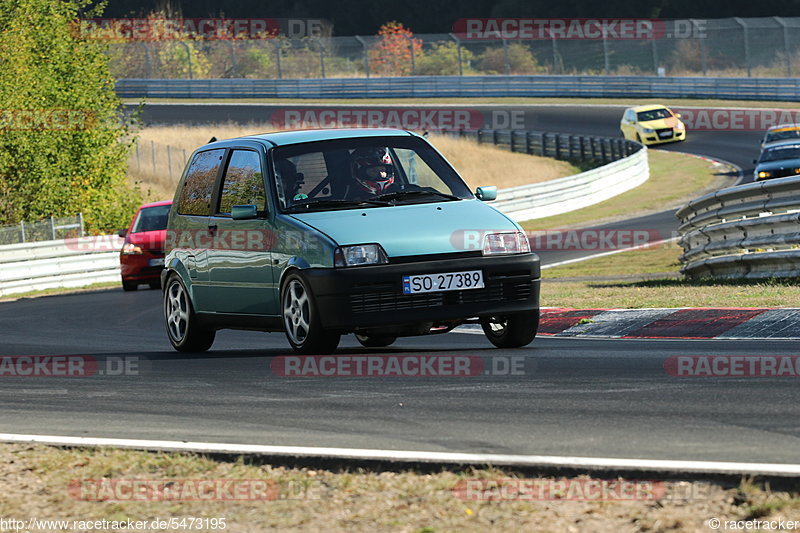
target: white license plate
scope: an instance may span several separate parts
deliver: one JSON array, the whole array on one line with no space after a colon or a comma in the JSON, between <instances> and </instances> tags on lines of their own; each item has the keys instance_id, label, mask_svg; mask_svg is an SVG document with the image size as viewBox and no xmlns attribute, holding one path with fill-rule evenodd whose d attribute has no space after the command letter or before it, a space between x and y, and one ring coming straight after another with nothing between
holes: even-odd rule
<instances>
[{"instance_id":1,"label":"white license plate","mask_svg":"<svg viewBox=\"0 0 800 533\"><path fill-rule=\"evenodd\" d=\"M403 276L403 294L410 294L484 288L484 284L481 270L473 271L442 273L419 275L413 275Z\"/></svg>"},{"instance_id":2,"label":"white license plate","mask_svg":"<svg viewBox=\"0 0 800 533\"><path fill-rule=\"evenodd\" d=\"M660 138L666 138L674 136L672 131L663 131L665 132L660 132L659 135Z\"/></svg>"},{"instance_id":3,"label":"white license plate","mask_svg":"<svg viewBox=\"0 0 800 533\"><path fill-rule=\"evenodd\" d=\"M164 263L164 258L154 258L149 260L149 266L164 266L165 262Z\"/></svg>"}]
</instances>

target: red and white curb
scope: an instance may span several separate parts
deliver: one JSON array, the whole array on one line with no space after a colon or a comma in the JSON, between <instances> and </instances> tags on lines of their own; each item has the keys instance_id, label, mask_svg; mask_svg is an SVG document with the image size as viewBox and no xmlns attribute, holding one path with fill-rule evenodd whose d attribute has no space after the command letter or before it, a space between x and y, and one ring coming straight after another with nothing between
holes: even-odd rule
<instances>
[{"instance_id":1,"label":"red and white curb","mask_svg":"<svg viewBox=\"0 0 800 533\"><path fill-rule=\"evenodd\" d=\"M800 308L663 308L641 309L594 309L544 308L542 312L538 333L543 336L566 337L715 339L800 339ZM456 328L458 332L479 333L480 327Z\"/></svg>"}]
</instances>

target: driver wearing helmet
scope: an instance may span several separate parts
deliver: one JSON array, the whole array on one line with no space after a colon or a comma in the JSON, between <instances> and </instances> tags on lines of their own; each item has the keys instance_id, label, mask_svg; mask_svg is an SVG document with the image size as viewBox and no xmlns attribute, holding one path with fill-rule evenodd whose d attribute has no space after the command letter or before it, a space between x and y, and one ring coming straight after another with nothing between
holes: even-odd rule
<instances>
[{"instance_id":1,"label":"driver wearing helmet","mask_svg":"<svg viewBox=\"0 0 800 533\"><path fill-rule=\"evenodd\" d=\"M392 158L387 148L383 147L356 148L351 154L351 171L354 183L348 185L345 197L350 198L367 198L389 192L395 183L395 171Z\"/></svg>"}]
</instances>

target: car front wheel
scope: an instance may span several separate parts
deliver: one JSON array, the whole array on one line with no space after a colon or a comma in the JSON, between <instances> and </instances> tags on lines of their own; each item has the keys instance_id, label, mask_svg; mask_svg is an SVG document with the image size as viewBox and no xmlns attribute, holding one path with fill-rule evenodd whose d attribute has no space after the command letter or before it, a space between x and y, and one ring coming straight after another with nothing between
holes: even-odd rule
<instances>
[{"instance_id":1,"label":"car front wheel","mask_svg":"<svg viewBox=\"0 0 800 533\"><path fill-rule=\"evenodd\" d=\"M204 328L200 325L194 312L188 293L183 284L177 276L173 275L167 283L167 287L164 293L164 314L166 327L169 339L174 348L181 352L202 352L208 350L214 342L215 331Z\"/></svg>"},{"instance_id":2,"label":"car front wheel","mask_svg":"<svg viewBox=\"0 0 800 533\"><path fill-rule=\"evenodd\" d=\"M498 348L518 348L530 344L534 339L538 330L539 318L539 311L497 316L493 316L481 318L481 326L488 340Z\"/></svg>"},{"instance_id":3,"label":"car front wheel","mask_svg":"<svg viewBox=\"0 0 800 533\"><path fill-rule=\"evenodd\" d=\"M326 331L322 328L321 321L314 302L313 297L304 279L299 274L293 273L288 275L283 285L281 298L283 323L287 339L296 352L304 354L329 354L335 351L340 341L340 334Z\"/></svg>"}]
</instances>

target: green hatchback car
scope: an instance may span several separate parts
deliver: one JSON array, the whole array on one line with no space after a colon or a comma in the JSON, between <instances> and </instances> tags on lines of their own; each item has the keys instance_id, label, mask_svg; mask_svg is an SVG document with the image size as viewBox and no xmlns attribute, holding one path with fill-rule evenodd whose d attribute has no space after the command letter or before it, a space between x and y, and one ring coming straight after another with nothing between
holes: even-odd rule
<instances>
[{"instance_id":1,"label":"green hatchback car","mask_svg":"<svg viewBox=\"0 0 800 533\"><path fill-rule=\"evenodd\" d=\"M388 129L339 129L270 133L214 142L197 149L190 158L175 195L169 215L162 277L164 318L170 343L179 351L204 351L211 347L217 330L226 328L284 332L294 351L306 354L333 353L343 334L353 333L365 347L387 347L399 337L446 333L464 323L480 323L488 339L499 348L522 347L534 340L539 322L540 263L521 227L485 202L496 198L496 187L479 187L474 195L449 163L423 137L407 131Z\"/></svg>"}]
</instances>

